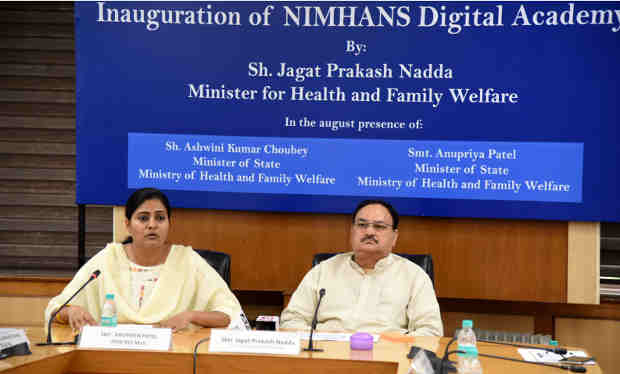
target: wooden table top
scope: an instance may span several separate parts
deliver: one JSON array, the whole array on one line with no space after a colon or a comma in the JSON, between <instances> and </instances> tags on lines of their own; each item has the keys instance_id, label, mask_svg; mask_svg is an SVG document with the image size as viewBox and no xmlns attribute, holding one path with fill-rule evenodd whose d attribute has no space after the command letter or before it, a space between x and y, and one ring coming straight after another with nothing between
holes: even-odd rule
<instances>
[{"instance_id":1,"label":"wooden table top","mask_svg":"<svg viewBox=\"0 0 620 374\"><path fill-rule=\"evenodd\" d=\"M326 373L361 372L408 374L411 362L406 356L412 344L435 352L441 358L449 338L427 337L412 337L394 334L383 334L371 351L355 351L350 349L348 342L333 342L321 341L315 342L315 347L324 349L324 352L301 352L295 356L252 354L208 353L209 343L205 342L198 349L198 373L296 373ZM11 357L0 361L0 371L4 374L41 373L146 373L150 374L193 373L193 352L196 342L210 335L210 329L192 327L173 334L173 349L169 352L102 350L84 350L71 346L36 346L36 342L43 342L45 338L42 327L23 327L31 343L32 355ZM485 373L560 373L565 371L555 368L508 361L485 357L479 357ZM479 351L483 353L521 359L516 347L478 342ZM53 329L53 341L72 341L72 330L66 326L57 325ZM589 374L600 374L603 370L597 365L586 367ZM302 347L307 346L307 341L302 341ZM456 349L456 342L449 349ZM450 359L457 361L454 354Z\"/></svg>"}]
</instances>

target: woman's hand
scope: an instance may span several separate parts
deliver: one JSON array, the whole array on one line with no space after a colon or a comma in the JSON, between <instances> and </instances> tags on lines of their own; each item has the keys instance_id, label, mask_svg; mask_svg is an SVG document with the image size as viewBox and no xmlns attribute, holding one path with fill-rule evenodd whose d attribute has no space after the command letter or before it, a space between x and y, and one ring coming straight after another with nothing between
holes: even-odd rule
<instances>
[{"instance_id":1,"label":"woman's hand","mask_svg":"<svg viewBox=\"0 0 620 374\"><path fill-rule=\"evenodd\" d=\"M60 313L63 313L72 329L79 331L83 326L88 325L97 325L97 323L89 312L85 309L79 306L68 306Z\"/></svg>"},{"instance_id":2,"label":"woman's hand","mask_svg":"<svg viewBox=\"0 0 620 374\"><path fill-rule=\"evenodd\" d=\"M165 328L171 328L175 332L183 329L189 326L192 321L194 312L190 311L186 311L178 314L166 320L160 322L159 326Z\"/></svg>"}]
</instances>

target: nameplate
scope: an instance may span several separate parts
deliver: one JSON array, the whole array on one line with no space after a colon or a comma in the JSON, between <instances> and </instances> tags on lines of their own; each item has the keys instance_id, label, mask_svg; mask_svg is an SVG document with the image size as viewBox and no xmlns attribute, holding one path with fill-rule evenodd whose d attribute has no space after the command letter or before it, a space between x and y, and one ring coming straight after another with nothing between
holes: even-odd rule
<instances>
[{"instance_id":1,"label":"nameplate","mask_svg":"<svg viewBox=\"0 0 620 374\"><path fill-rule=\"evenodd\" d=\"M209 351L214 352L251 353L297 355L300 351L300 340L298 334L294 332L258 331L247 331L216 329L212 329L210 338Z\"/></svg>"},{"instance_id":2,"label":"nameplate","mask_svg":"<svg viewBox=\"0 0 620 374\"><path fill-rule=\"evenodd\" d=\"M25 343L28 347L30 344L25 334L25 331L21 329L9 328L0 328L0 351L9 348Z\"/></svg>"},{"instance_id":3,"label":"nameplate","mask_svg":"<svg viewBox=\"0 0 620 374\"><path fill-rule=\"evenodd\" d=\"M119 326L115 327L91 326L84 326L80 335L79 348L116 349L141 350L169 351L171 347L172 330L169 328L154 328L149 326L143 327L130 326L126 327Z\"/></svg>"}]
</instances>

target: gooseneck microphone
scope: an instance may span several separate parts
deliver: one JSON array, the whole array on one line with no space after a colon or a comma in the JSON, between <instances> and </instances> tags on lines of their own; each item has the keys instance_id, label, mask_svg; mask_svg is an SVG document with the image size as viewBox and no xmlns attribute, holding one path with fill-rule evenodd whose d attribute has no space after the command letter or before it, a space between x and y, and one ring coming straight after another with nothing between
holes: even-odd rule
<instances>
[{"instance_id":1,"label":"gooseneck microphone","mask_svg":"<svg viewBox=\"0 0 620 374\"><path fill-rule=\"evenodd\" d=\"M317 352L321 352L324 350L322 349L318 349L313 347L313 333L316 328L316 327L318 320L318 311L321 301L327 291L323 288L321 288L319 292L319 299L316 307L314 312L314 316L311 325L310 335L309 338L308 347L303 350L306 351Z\"/></svg>"},{"instance_id":2,"label":"gooseneck microphone","mask_svg":"<svg viewBox=\"0 0 620 374\"><path fill-rule=\"evenodd\" d=\"M452 362L448 359L451 354L456 353L464 353L464 351L455 350L453 351L449 351L449 347L458 339L455 335L446 345L443 357L441 360L439 368L439 374L444 374L451 371L457 371L455 370L451 370L455 368L451 366Z\"/></svg>"},{"instance_id":3,"label":"gooseneck microphone","mask_svg":"<svg viewBox=\"0 0 620 374\"><path fill-rule=\"evenodd\" d=\"M538 347L519 344L504 342L492 341L484 339L479 339L476 341L481 342L489 343L493 344L506 345L518 347L531 349L542 350L549 352L555 353L561 355L567 354L567 349L565 348L558 347L552 348Z\"/></svg>"},{"instance_id":4,"label":"gooseneck microphone","mask_svg":"<svg viewBox=\"0 0 620 374\"><path fill-rule=\"evenodd\" d=\"M47 339L45 343L39 343L36 345L42 346L60 344L75 344L75 342L53 343L52 340L52 323L58 314L75 296L82 291L82 289L88 285L92 281L97 278L101 274L100 270L95 270L88 279L71 297L52 314L48 322L48 330Z\"/></svg>"},{"instance_id":5,"label":"gooseneck microphone","mask_svg":"<svg viewBox=\"0 0 620 374\"><path fill-rule=\"evenodd\" d=\"M572 365L568 365L560 363L553 363L535 362L495 355L486 354L482 353L478 353L479 356L485 357L505 360L529 364L543 366L554 367L560 369L566 370L577 373L583 373L588 372L586 368L582 366ZM450 351L448 350L451 344L458 339L454 338L452 338L446 346L443 359L440 368L440 374L444 374L445 372L444 364L448 358L449 355L455 353L466 353L458 350ZM532 348L541 349L536 347L528 347L528 348Z\"/></svg>"}]
</instances>

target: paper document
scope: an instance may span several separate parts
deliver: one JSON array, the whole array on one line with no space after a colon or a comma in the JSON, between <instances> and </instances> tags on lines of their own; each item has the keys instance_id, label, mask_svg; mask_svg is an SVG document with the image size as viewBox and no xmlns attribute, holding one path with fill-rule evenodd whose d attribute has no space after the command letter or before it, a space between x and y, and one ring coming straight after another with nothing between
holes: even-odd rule
<instances>
[{"instance_id":1,"label":"paper document","mask_svg":"<svg viewBox=\"0 0 620 374\"><path fill-rule=\"evenodd\" d=\"M339 333L317 332L315 331L313 335L313 341L350 341L350 338L353 333ZM303 332L298 332L300 339L305 340L309 340L309 335L310 335L309 331L301 331ZM376 343L379 339L379 334L370 334L373 338L373 342Z\"/></svg>"},{"instance_id":2,"label":"paper document","mask_svg":"<svg viewBox=\"0 0 620 374\"><path fill-rule=\"evenodd\" d=\"M518 348L518 352L520 353L524 360L532 362L553 363L564 363L568 364L576 362L574 360L570 360L570 358L584 358L588 357L585 352L581 351L567 351L567 353L563 355L558 354L538 349ZM587 361L582 364L589 365L594 365L596 361L591 360Z\"/></svg>"}]
</instances>

